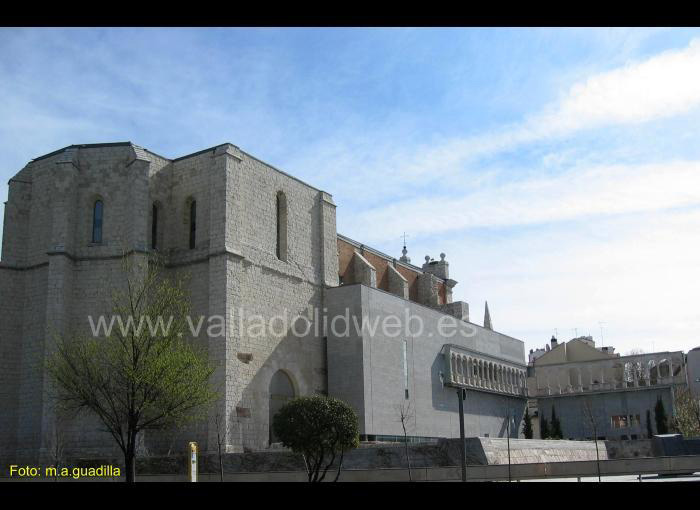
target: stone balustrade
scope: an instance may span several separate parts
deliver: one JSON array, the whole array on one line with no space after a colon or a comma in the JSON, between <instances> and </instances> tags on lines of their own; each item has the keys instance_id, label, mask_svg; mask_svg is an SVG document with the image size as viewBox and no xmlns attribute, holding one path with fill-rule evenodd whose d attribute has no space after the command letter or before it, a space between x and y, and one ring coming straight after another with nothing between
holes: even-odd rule
<instances>
[{"instance_id":1,"label":"stone balustrade","mask_svg":"<svg viewBox=\"0 0 700 510\"><path fill-rule=\"evenodd\" d=\"M678 351L644 354L581 362L573 362L539 366L535 362L534 375L528 380L531 396L544 396L620 390L685 383L685 366L683 353Z\"/></svg>"},{"instance_id":2,"label":"stone balustrade","mask_svg":"<svg viewBox=\"0 0 700 510\"><path fill-rule=\"evenodd\" d=\"M453 345L444 345L443 352L445 357L447 370L444 379L446 385L486 391L512 395L527 396L527 387L526 383L527 377L526 367L516 363L472 351Z\"/></svg>"}]
</instances>

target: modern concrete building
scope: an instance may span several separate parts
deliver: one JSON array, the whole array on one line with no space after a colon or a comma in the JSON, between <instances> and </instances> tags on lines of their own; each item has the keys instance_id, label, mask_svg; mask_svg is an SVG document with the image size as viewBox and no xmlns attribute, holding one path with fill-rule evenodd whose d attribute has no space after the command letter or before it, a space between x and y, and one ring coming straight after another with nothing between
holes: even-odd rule
<instances>
[{"instance_id":1,"label":"modern concrete building","mask_svg":"<svg viewBox=\"0 0 700 510\"><path fill-rule=\"evenodd\" d=\"M593 438L593 428L594 422L598 437L609 439L639 439L648 437L647 412L652 433L657 434L654 411L658 400L662 400L669 422L674 410L673 391L676 386L686 386L686 372L685 357L682 352L662 352L624 356L612 353L612 348L597 348L589 336L562 343L552 340L552 348L533 362L529 368L528 391L530 398L536 399L540 424L543 418L551 422L552 408L560 421L564 439L580 439Z\"/></svg>"},{"instance_id":2,"label":"modern concrete building","mask_svg":"<svg viewBox=\"0 0 700 510\"><path fill-rule=\"evenodd\" d=\"M468 389L465 405L465 427L467 435L493 437L518 436L526 401L526 371L523 342L470 322L467 303L451 302L449 291L445 304L437 286L431 294L420 281L436 275L432 281L439 284L441 279L447 282L446 290L457 284L449 279L449 265L442 256L437 264L427 258L422 270L365 247L365 254L355 253L355 274L359 282L347 283L326 291L327 316L339 318L328 330L328 392L350 403L358 410L362 436L373 441L402 435L401 408L410 410L408 433L414 437L455 437L459 435L459 422L457 388ZM409 278L399 279L400 274L417 274L416 295L422 303L409 300ZM390 285L384 290L365 282L372 282L383 267ZM349 333L343 325L347 321L351 325ZM351 244L351 240L341 237L341 242ZM485 324L491 325L487 310ZM391 284L391 278L398 280L397 284ZM507 416L512 417L509 428ZM374 266L368 263L371 256Z\"/></svg>"},{"instance_id":3,"label":"modern concrete building","mask_svg":"<svg viewBox=\"0 0 700 510\"><path fill-rule=\"evenodd\" d=\"M224 334L214 334L206 326L190 338L204 348L216 369L212 382L224 392L207 421L172 433L145 433L142 449L159 454L183 448L187 441L196 440L204 452L216 448L215 415L221 417L227 452L265 449L274 440L269 422L278 408L295 395L330 394L350 401L361 417L362 436L374 438L399 434L395 406L411 403L415 417L410 434L417 437L453 437L457 434L456 387L467 387L467 435L503 436L509 428L504 413L523 414L526 365L523 342L493 331L488 311L482 328L470 322L467 303L451 301L456 282L450 279L444 254L438 262L428 258L421 268L411 264L406 249L398 261L336 233L336 208L330 195L267 164L228 143L174 159L163 157L129 142L70 146L34 159L10 180L4 220L0 283L0 456L36 461L50 449L56 421L44 364L52 349L53 336L89 331L89 320L111 312L110 297L114 289L123 288L122 256L143 261L157 253L163 258L167 275L187 277L193 317L224 317ZM383 318L408 311L425 322L424 333L397 336L362 331L344 338L324 328L312 328L301 335L289 328L256 336L238 322L255 315L267 321L286 314L319 322L346 310L354 317ZM113 439L103 432L94 416L73 416L64 427L66 449L86 454L115 453ZM439 327L450 320L466 335L447 336Z\"/></svg>"}]
</instances>

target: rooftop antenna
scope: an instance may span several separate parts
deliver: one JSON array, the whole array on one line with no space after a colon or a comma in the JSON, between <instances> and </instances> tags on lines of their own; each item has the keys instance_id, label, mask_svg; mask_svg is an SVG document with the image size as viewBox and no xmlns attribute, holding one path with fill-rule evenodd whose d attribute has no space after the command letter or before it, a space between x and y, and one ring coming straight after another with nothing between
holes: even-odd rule
<instances>
[{"instance_id":1,"label":"rooftop antenna","mask_svg":"<svg viewBox=\"0 0 700 510\"><path fill-rule=\"evenodd\" d=\"M601 347L604 347L603 330L603 325L606 323L604 322L599 321L600 332L601 336Z\"/></svg>"},{"instance_id":2,"label":"rooftop antenna","mask_svg":"<svg viewBox=\"0 0 700 510\"><path fill-rule=\"evenodd\" d=\"M403 247L406 248L406 238L408 237L406 233L404 231L402 238L403 236Z\"/></svg>"}]
</instances>

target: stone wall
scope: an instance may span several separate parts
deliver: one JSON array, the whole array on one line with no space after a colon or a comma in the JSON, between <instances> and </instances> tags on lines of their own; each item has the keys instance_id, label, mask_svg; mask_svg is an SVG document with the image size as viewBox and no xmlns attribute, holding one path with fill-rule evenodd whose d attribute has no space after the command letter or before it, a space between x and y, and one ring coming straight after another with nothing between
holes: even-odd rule
<instances>
[{"instance_id":1,"label":"stone wall","mask_svg":"<svg viewBox=\"0 0 700 510\"><path fill-rule=\"evenodd\" d=\"M284 330L281 335L254 336L234 327L241 307L248 314L260 314L265 320L284 312L312 317L314 309L322 310L324 287L338 285L337 235L332 197L252 157L229 143L172 161L128 143L73 146L32 161L12 179L5 215L2 262L0 266L0 311L11 317L0 324L1 370L0 408L9 410L3 414L1 452L11 452L18 443L31 458L46 452L55 421L43 368L54 334L89 331L88 317L111 313L110 294L124 284L120 259L124 252L141 259L151 251L152 206L158 205L157 251L165 262L167 276L186 276L193 318L223 316L227 330L223 336L210 334L207 321L193 342L201 344L217 368L212 382L223 395L208 420L172 434L147 432L142 450L165 453L184 438L197 440L204 451L214 448L214 417L220 413L227 429L226 448L232 452L266 447L269 433L269 382L276 370L283 370L292 378L297 395L327 392L324 333L316 329L301 339ZM113 440L99 431L95 418L79 415L63 423L70 448L92 454L114 452ZM283 260L276 258L276 196L280 191L286 195L288 256ZM92 243L93 205L98 198L104 205L102 243ZM197 202L196 248L189 250L189 203Z\"/></svg>"},{"instance_id":2,"label":"stone wall","mask_svg":"<svg viewBox=\"0 0 700 510\"><path fill-rule=\"evenodd\" d=\"M409 422L409 435L427 437L456 437L459 432L457 389L442 386L440 376L447 377L441 350L444 344L456 344L469 349L524 366L524 346L520 341L463 321L381 290L357 284L327 290L328 324L336 327L328 331L329 394L345 401L353 406L360 420L360 433L366 435L400 435L402 431L396 407L409 404L415 416ZM507 429L504 416L509 408L520 418L524 412L526 399L487 391L469 391L465 405L466 433L504 437ZM438 324L449 322L455 326L452 335L443 336ZM383 330L382 325L389 316L396 318L400 327ZM412 315L422 321L423 331L417 332L418 323L407 319ZM359 332L354 324L361 325L364 319L366 327ZM403 352L405 347L407 375L404 371ZM520 427L512 427L512 434L517 435Z\"/></svg>"},{"instance_id":3,"label":"stone wall","mask_svg":"<svg viewBox=\"0 0 700 510\"><path fill-rule=\"evenodd\" d=\"M551 423L551 411L553 406L557 416L560 420L564 438L583 439L593 437L593 430L591 422L584 418L584 406L586 401L590 399L596 424L598 437L603 437L610 440L620 440L624 434L628 439L638 439L647 438L646 411L650 410L651 425L653 433L657 433L654 415L654 408L658 398L662 399L668 417L673 413L671 387L650 387L636 389L596 393L583 395L574 395L554 396L546 398L538 398L539 418L545 417ZM639 425L622 428L612 428L611 417L618 415L640 415Z\"/></svg>"}]
</instances>

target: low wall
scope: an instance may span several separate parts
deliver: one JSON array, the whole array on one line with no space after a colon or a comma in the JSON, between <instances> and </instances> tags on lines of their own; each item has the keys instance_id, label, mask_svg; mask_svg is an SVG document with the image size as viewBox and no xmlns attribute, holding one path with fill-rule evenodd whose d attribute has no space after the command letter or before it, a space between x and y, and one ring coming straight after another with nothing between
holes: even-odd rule
<instances>
[{"instance_id":1,"label":"low wall","mask_svg":"<svg viewBox=\"0 0 700 510\"><path fill-rule=\"evenodd\" d=\"M596 460L595 443L591 441L537 440L510 439L510 463L515 464ZM301 456L284 449L252 452L223 454L224 473L247 473L304 471L305 467ZM343 460L343 468L350 470L408 468L405 445L397 443L366 444L346 453ZM431 468L457 466L461 463L460 439L442 439L434 443L421 443L409 445L409 455L412 468ZM508 464L508 440L501 438L466 438L467 463L473 465L491 465ZM168 456L146 456L137 458L137 472L151 475L174 474L187 474L188 458L185 454ZM88 467L104 465L122 466L123 460L119 458L70 458L63 464L80 467ZM205 453L199 455L199 472L205 473L219 473L219 459L217 454ZM605 447L599 442L599 454L601 459L608 459ZM9 465L17 462L5 462L2 473L9 473Z\"/></svg>"},{"instance_id":2,"label":"low wall","mask_svg":"<svg viewBox=\"0 0 700 510\"><path fill-rule=\"evenodd\" d=\"M601 441L600 444L604 443L608 458L613 459L647 457L655 456L652 450L652 440L648 439L642 439L638 440L609 440Z\"/></svg>"},{"instance_id":3,"label":"low wall","mask_svg":"<svg viewBox=\"0 0 700 510\"><path fill-rule=\"evenodd\" d=\"M468 465L467 470L467 481L494 481L560 478L597 477L599 465L601 476L641 475L656 474L666 475L677 474L689 474L700 472L700 456L667 457L603 460L598 463L594 461L562 462L531 464L521 464L509 465ZM343 469L339 478L340 482L386 482L409 481L409 470L404 468L386 468L382 469ZM301 471L240 473L224 473L224 482L303 482L307 480L306 473ZM410 474L412 481L459 481L461 477L461 468L453 466L448 467L412 468ZM188 480L187 474L146 474L138 472L136 481L161 482L184 482ZM198 479L202 482L220 482L220 474L199 474ZM52 481L45 479L12 479L0 476L0 481ZM78 481L104 481L105 479L84 478ZM333 480L335 473L328 472L327 481ZM115 482L123 481L123 477L110 479ZM76 481L69 478L60 481Z\"/></svg>"},{"instance_id":4,"label":"low wall","mask_svg":"<svg viewBox=\"0 0 700 510\"><path fill-rule=\"evenodd\" d=\"M569 462L592 460L596 460L597 456L602 460L608 459L607 451L602 441L598 443L598 452L596 456L596 445L594 441L546 440L510 439L510 446L505 438L470 438L470 441L478 441L485 457L485 462L480 464L491 465L508 464L508 457L510 448L510 464L523 464Z\"/></svg>"},{"instance_id":5,"label":"low wall","mask_svg":"<svg viewBox=\"0 0 700 510\"><path fill-rule=\"evenodd\" d=\"M594 441L540 440L510 439L510 464L515 465L553 465L563 463L596 461L596 445ZM224 473L251 476L262 473L279 472L305 472L302 457L284 449L253 452L223 454ZM656 455L652 455L652 440L622 441L598 441L598 455L601 460L622 460L693 454L692 448L700 447L700 440L682 440L674 437L656 441ZM405 445L394 443L364 444L344 456L343 471L367 470L407 469ZM461 464L461 452L459 439L444 439L436 442L409 445L410 466L415 469L450 468ZM500 466L508 464L508 441L503 438L466 438L467 464L474 466ZM157 476L165 475L186 476L188 468L188 456L183 455L141 457L137 459L137 472L142 475ZM64 464L69 466L86 467L105 465L122 466L123 459L118 458L69 458ZM200 454L199 461L199 471L203 476L219 473L219 460L217 454ZM0 472L0 476L9 474L9 465L16 462L4 462Z\"/></svg>"},{"instance_id":6,"label":"low wall","mask_svg":"<svg viewBox=\"0 0 700 510\"><path fill-rule=\"evenodd\" d=\"M652 455L657 456L700 455L700 438L690 438L686 439L680 434L655 435L651 440L652 450Z\"/></svg>"}]
</instances>

